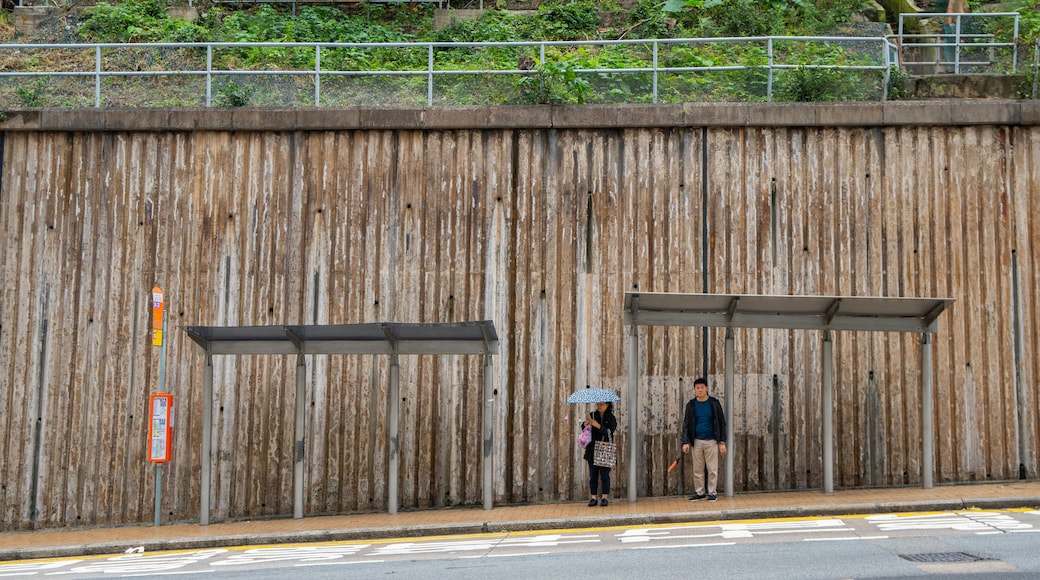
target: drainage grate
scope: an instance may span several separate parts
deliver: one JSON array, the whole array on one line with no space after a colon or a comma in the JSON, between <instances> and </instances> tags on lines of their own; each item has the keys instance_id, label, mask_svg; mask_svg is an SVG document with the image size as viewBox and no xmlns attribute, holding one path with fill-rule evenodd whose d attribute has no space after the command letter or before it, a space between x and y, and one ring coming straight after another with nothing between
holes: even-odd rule
<instances>
[{"instance_id":1,"label":"drainage grate","mask_svg":"<svg viewBox=\"0 0 1040 580\"><path fill-rule=\"evenodd\" d=\"M928 563L951 563L970 562L985 561L990 559L963 552L939 552L936 553L900 554L900 557L911 562Z\"/></svg>"}]
</instances>

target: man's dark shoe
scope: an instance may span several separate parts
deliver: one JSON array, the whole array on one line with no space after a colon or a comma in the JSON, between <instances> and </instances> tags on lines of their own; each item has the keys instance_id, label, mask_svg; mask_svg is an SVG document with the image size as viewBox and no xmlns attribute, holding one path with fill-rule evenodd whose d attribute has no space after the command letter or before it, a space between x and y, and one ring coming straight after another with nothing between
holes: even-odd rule
<instances>
[{"instance_id":1,"label":"man's dark shoe","mask_svg":"<svg viewBox=\"0 0 1040 580\"><path fill-rule=\"evenodd\" d=\"M598 501L594 498L593 498L589 500L588 505L590 507L596 506L598 503Z\"/></svg>"},{"instance_id":2,"label":"man's dark shoe","mask_svg":"<svg viewBox=\"0 0 1040 580\"><path fill-rule=\"evenodd\" d=\"M709 502L713 502L717 501L717 495L715 494L710 494L706 497Z\"/></svg>"},{"instance_id":3,"label":"man's dark shoe","mask_svg":"<svg viewBox=\"0 0 1040 580\"><path fill-rule=\"evenodd\" d=\"M600 506L604 506L604 507L608 505L608 499L606 498L602 498L600 501Z\"/></svg>"},{"instance_id":4,"label":"man's dark shoe","mask_svg":"<svg viewBox=\"0 0 1040 580\"><path fill-rule=\"evenodd\" d=\"M690 496L688 500L691 501L696 501L704 499L707 497L705 494L695 494L691 496Z\"/></svg>"}]
</instances>

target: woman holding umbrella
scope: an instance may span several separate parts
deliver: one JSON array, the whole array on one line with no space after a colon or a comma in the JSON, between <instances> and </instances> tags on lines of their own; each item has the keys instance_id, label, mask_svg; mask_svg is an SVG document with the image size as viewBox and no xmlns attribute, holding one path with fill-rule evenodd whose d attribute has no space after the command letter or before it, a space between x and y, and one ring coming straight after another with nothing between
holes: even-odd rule
<instances>
[{"instance_id":1,"label":"woman holding umbrella","mask_svg":"<svg viewBox=\"0 0 1040 580\"><path fill-rule=\"evenodd\" d=\"M582 422L581 427L592 425L592 439L589 445L585 448L584 457L589 466L590 474L590 499L587 506L607 506L610 489L610 467L594 466L594 450L596 441L611 441L617 426L616 418L613 412L613 402L601 402L596 402L596 411L591 412L588 418ZM599 484L600 500L596 498L597 484Z\"/></svg>"}]
</instances>

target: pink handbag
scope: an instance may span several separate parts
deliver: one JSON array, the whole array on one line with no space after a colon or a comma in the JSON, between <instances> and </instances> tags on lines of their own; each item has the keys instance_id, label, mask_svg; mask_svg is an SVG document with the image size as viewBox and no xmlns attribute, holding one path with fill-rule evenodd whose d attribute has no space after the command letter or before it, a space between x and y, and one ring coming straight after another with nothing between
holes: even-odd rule
<instances>
[{"instance_id":1,"label":"pink handbag","mask_svg":"<svg viewBox=\"0 0 1040 580\"><path fill-rule=\"evenodd\" d=\"M586 448L591 441L592 437L592 429L591 425L586 425L579 435L578 438L578 445L583 448Z\"/></svg>"}]
</instances>

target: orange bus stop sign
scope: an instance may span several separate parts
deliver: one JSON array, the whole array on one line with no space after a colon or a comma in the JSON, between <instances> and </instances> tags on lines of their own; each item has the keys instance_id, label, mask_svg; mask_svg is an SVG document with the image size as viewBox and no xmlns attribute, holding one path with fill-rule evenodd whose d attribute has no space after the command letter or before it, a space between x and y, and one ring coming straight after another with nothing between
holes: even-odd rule
<instances>
[{"instance_id":1,"label":"orange bus stop sign","mask_svg":"<svg viewBox=\"0 0 1040 580\"><path fill-rule=\"evenodd\" d=\"M160 287L153 287L152 292L152 342L153 346L162 346L163 342L163 327L164 305L164 296Z\"/></svg>"}]
</instances>

